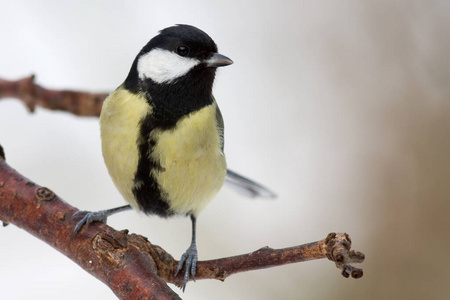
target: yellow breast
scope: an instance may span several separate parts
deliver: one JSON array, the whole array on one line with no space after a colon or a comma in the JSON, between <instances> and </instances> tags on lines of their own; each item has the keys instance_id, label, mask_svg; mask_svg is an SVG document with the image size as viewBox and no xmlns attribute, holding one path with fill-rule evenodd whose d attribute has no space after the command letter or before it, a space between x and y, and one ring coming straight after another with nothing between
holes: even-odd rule
<instances>
[{"instance_id":1,"label":"yellow breast","mask_svg":"<svg viewBox=\"0 0 450 300\"><path fill-rule=\"evenodd\" d=\"M222 142L219 136L216 119L216 103L208 106L181 119L172 130L155 130L150 137L156 141L151 157L155 160L159 161L163 171L153 171L159 185L167 195L167 199L173 211L183 214L189 213L198 214L215 196L222 186L226 175L226 164L225 157L221 150Z\"/></svg>"},{"instance_id":2,"label":"yellow breast","mask_svg":"<svg viewBox=\"0 0 450 300\"><path fill-rule=\"evenodd\" d=\"M103 105L100 120L102 147L103 157L109 173L115 185L124 198L135 208L139 208L132 191L134 184L134 179L139 159L139 155L137 143L139 132L139 123L147 114L151 113L151 108L145 98L129 92L121 87L108 96Z\"/></svg>"}]
</instances>

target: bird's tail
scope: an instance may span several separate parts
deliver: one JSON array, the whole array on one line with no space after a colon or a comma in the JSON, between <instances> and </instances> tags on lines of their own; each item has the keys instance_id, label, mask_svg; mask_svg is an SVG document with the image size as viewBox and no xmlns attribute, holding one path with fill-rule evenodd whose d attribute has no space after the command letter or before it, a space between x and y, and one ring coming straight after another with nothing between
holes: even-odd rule
<instances>
[{"instance_id":1,"label":"bird's tail","mask_svg":"<svg viewBox=\"0 0 450 300\"><path fill-rule=\"evenodd\" d=\"M237 192L245 196L252 198L260 197L261 198L275 198L276 194L271 191L267 188L258 183L257 183L238 174L231 170L227 169L227 174L226 178L225 183L232 188Z\"/></svg>"}]
</instances>

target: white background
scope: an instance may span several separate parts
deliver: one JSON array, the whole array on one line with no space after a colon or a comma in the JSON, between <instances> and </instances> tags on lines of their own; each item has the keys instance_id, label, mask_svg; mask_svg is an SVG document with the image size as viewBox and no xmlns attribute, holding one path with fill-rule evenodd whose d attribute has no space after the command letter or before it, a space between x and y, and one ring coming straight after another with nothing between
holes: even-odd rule
<instances>
[{"instance_id":1,"label":"white background","mask_svg":"<svg viewBox=\"0 0 450 300\"><path fill-rule=\"evenodd\" d=\"M344 279L330 261L322 260L233 275L224 282L206 280L190 283L182 297L189 299L442 299L449 295L446 286L450 279L449 247L450 211L450 6L448 1L379 1L369 4L357 1L66 1L1 1L0 8L0 77L10 80L36 74L38 83L48 88L104 92L112 91L125 79L135 55L160 29L179 23L193 24L205 31L218 43L220 52L235 60L233 65L219 70L213 91L225 118L226 153L229 167L270 187L280 195L275 201L248 200L224 188L198 219L198 246L201 261L250 252L266 245L275 248L286 247L322 239L331 231L347 232L352 236L353 248L366 253L365 276L360 280ZM0 99L0 142L6 151L7 162L36 183L50 188L69 203L81 209L97 210L123 205L123 201L111 182L101 157L98 120L38 108L34 114L29 114L23 104L14 99ZM117 299L109 289L55 250L15 226L0 228L0 299ZM190 239L190 221L187 217L164 220L126 211L110 218L108 223L115 228L142 234L178 258L188 247Z\"/></svg>"}]
</instances>

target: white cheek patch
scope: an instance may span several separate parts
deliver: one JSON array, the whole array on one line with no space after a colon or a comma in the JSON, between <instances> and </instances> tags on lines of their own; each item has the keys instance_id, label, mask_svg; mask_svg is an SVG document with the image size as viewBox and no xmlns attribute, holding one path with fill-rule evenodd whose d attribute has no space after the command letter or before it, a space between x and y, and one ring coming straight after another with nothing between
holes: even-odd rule
<instances>
[{"instance_id":1,"label":"white cheek patch","mask_svg":"<svg viewBox=\"0 0 450 300\"><path fill-rule=\"evenodd\" d=\"M156 48L140 57L137 64L137 69L139 76L139 78L143 80L149 78L158 83L170 83L189 72L194 67L200 63L200 61L194 58L182 57L175 53L164 49Z\"/></svg>"}]
</instances>

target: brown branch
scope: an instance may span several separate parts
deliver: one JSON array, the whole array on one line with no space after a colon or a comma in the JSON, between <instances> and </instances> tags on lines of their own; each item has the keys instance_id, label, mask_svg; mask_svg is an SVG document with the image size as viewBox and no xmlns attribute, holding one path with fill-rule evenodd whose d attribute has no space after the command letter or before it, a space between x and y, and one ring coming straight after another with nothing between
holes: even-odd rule
<instances>
[{"instance_id":1,"label":"brown branch","mask_svg":"<svg viewBox=\"0 0 450 300\"><path fill-rule=\"evenodd\" d=\"M179 286L183 284L182 275L174 276L178 262L162 248L152 244L144 237L124 231L117 231L103 223L95 223L84 229L71 242L71 235L77 222L71 216L78 210L69 205L47 188L39 186L17 172L0 157L0 221L14 224L41 239L68 257L94 276L109 286L120 299L137 299L154 297L158 299L177 299L178 297L165 283L169 282ZM326 239L311 243L284 249L273 249L266 247L248 254L208 261L198 262L196 279L215 279L222 280L235 273L272 267L286 264L325 258L334 261L345 277L360 278L363 274L362 270L349 265L353 263L361 263L364 259L364 254L350 250L351 242L348 235L331 233ZM0 154L4 151L0 147Z\"/></svg>"},{"instance_id":2,"label":"brown branch","mask_svg":"<svg viewBox=\"0 0 450 300\"><path fill-rule=\"evenodd\" d=\"M99 116L103 102L107 95L106 93L91 93L66 90L52 90L44 88L35 83L35 75L15 81L9 81L0 78L0 99L9 97L10 98L16 98L24 102L30 111L34 112L36 106L40 106L52 110L59 110L69 112L79 116Z\"/></svg>"},{"instance_id":3,"label":"brown branch","mask_svg":"<svg viewBox=\"0 0 450 300\"><path fill-rule=\"evenodd\" d=\"M180 299L157 274L155 264L148 252L141 251L144 244L153 247L150 243L143 242L144 238L133 235L128 236L126 231L119 232L102 223L95 224L86 228L71 241L71 236L76 222L71 216L78 210L69 205L47 188L38 185L21 175L0 158L0 220L14 224L44 241L71 259L88 272L109 286L114 293L121 299L146 299L150 298L165 299Z\"/></svg>"}]
</instances>

